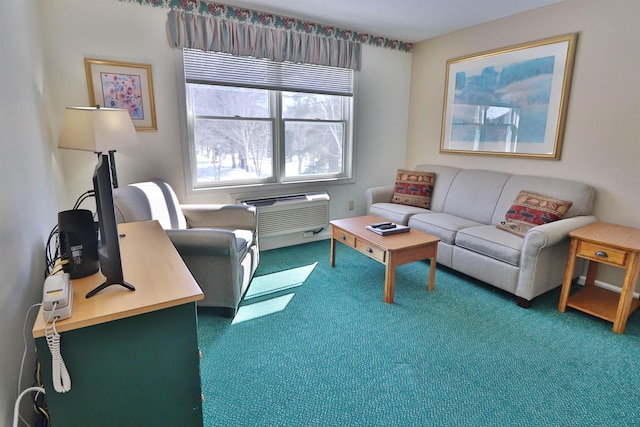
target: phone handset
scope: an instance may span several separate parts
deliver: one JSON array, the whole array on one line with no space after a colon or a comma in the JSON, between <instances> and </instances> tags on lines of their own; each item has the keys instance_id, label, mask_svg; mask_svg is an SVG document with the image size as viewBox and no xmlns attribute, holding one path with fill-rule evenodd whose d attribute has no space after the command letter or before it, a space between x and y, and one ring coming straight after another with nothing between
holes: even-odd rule
<instances>
[{"instance_id":1,"label":"phone handset","mask_svg":"<svg viewBox=\"0 0 640 427\"><path fill-rule=\"evenodd\" d=\"M60 336L57 331L55 325L56 321L65 319L71 317L73 295L69 273L51 275L45 280L43 292L43 315L44 319L47 324L45 328L45 337L52 356L52 378L55 391L62 393L69 391L71 388L71 380L60 351Z\"/></svg>"}]
</instances>

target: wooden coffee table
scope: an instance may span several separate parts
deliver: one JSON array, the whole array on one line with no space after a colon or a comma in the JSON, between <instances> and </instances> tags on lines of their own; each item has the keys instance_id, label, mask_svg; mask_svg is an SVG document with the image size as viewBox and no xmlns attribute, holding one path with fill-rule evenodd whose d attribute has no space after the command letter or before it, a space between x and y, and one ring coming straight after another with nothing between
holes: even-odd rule
<instances>
[{"instance_id":1,"label":"wooden coffee table","mask_svg":"<svg viewBox=\"0 0 640 427\"><path fill-rule=\"evenodd\" d=\"M339 241L377 261L386 266L384 297L385 303L394 303L395 270L397 266L420 260L431 259L428 287L430 291L434 289L436 266L437 246L440 239L427 233L412 229L409 232L384 236L379 235L366 229L366 226L376 222L387 221L383 218L369 215L358 217L335 220L330 221L332 228L330 263L331 268L335 266L335 242Z\"/></svg>"}]
</instances>

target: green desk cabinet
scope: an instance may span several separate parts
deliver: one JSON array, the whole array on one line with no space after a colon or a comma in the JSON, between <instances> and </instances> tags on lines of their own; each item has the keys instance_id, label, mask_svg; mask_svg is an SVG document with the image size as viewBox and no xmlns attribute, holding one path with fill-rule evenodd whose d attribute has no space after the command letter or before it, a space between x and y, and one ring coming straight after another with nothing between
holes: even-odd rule
<instances>
[{"instance_id":1,"label":"green desk cabinet","mask_svg":"<svg viewBox=\"0 0 640 427\"><path fill-rule=\"evenodd\" d=\"M173 426L186 427L203 425L198 343L196 301L202 298L202 293L166 235L155 221L120 225L123 268L125 279L137 288L133 292L114 285L87 300L84 295L103 279L100 274L73 281L74 297L72 317L55 323L61 338L61 353L71 378L71 391L59 393L53 389L51 356L44 334L45 324L40 313L33 330L51 419L52 427L82 426L101 427Z\"/></svg>"}]
</instances>

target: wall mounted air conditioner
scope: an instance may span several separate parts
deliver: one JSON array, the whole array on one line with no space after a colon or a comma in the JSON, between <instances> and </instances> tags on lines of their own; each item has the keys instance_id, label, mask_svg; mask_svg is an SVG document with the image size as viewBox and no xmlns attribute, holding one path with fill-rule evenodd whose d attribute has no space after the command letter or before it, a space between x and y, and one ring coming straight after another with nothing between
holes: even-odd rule
<instances>
[{"instance_id":1,"label":"wall mounted air conditioner","mask_svg":"<svg viewBox=\"0 0 640 427\"><path fill-rule=\"evenodd\" d=\"M258 237L269 237L300 232L318 232L327 227L329 219L329 204L330 198L327 192L315 192L274 196L239 200L244 204L255 206L258 212Z\"/></svg>"}]
</instances>

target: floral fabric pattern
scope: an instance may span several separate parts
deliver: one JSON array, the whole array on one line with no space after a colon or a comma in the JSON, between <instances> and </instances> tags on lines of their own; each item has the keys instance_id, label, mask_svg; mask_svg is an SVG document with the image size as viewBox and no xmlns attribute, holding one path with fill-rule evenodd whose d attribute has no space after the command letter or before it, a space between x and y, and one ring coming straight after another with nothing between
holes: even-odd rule
<instances>
[{"instance_id":1,"label":"floral fabric pattern","mask_svg":"<svg viewBox=\"0 0 640 427\"><path fill-rule=\"evenodd\" d=\"M157 7L163 7L195 14L220 18L241 23L246 23L274 29L293 31L300 33L349 41L408 52L413 48L412 43L391 39L384 37L349 30L271 14L216 3L206 0L119 0L124 2L128 2Z\"/></svg>"},{"instance_id":2,"label":"floral fabric pattern","mask_svg":"<svg viewBox=\"0 0 640 427\"><path fill-rule=\"evenodd\" d=\"M177 48L187 48L226 53L236 56L266 58L274 61L311 64L359 70L361 62L360 43L303 33L272 29L245 23L171 10L168 15L167 24L167 33L170 45Z\"/></svg>"}]
</instances>

